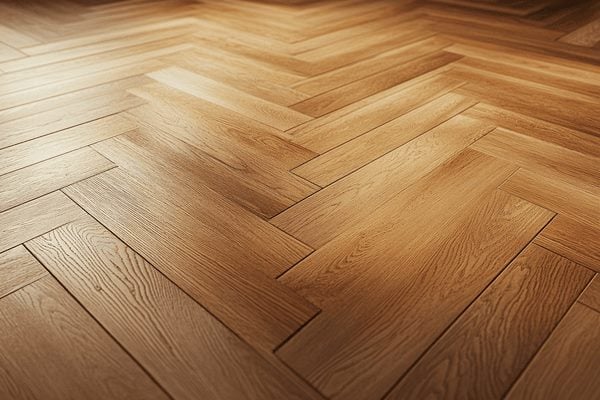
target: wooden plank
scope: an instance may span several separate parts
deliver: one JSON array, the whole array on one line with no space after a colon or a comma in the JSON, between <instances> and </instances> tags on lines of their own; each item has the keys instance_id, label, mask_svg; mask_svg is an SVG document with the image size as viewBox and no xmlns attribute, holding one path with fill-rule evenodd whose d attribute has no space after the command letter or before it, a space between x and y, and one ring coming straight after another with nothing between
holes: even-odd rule
<instances>
[{"instance_id":1,"label":"wooden plank","mask_svg":"<svg viewBox=\"0 0 600 400\"><path fill-rule=\"evenodd\" d=\"M273 103L268 102L234 88L193 73L181 68L172 67L148 74L153 79L177 89L229 109L278 129L287 130L311 119L310 117Z\"/></svg>"},{"instance_id":2,"label":"wooden plank","mask_svg":"<svg viewBox=\"0 0 600 400\"><path fill-rule=\"evenodd\" d=\"M197 248L201 243L206 250L217 243L223 244L223 233L211 238L216 232L206 228L206 224L201 221L202 215L193 214L162 199L148 189L147 181L140 181L118 169L114 169L63 189L87 211L150 262L175 283L220 319L249 343L260 349L270 351L297 329L317 312L316 308L242 259L234 260L244 268L210 259ZM199 234L210 241L203 243L197 238Z\"/></svg>"},{"instance_id":3,"label":"wooden plank","mask_svg":"<svg viewBox=\"0 0 600 400\"><path fill-rule=\"evenodd\" d=\"M10 27L0 23L0 36L3 42L9 45L19 49L24 47L38 45L40 41L28 35L21 31L16 30Z\"/></svg>"},{"instance_id":4,"label":"wooden plank","mask_svg":"<svg viewBox=\"0 0 600 400\"><path fill-rule=\"evenodd\" d=\"M0 398L26 398L62 399L70 398L103 399L107 398L150 399L168 399L166 395L145 373L76 302L53 278L47 276L0 300L0 346L3 350L0 354Z\"/></svg>"},{"instance_id":5,"label":"wooden plank","mask_svg":"<svg viewBox=\"0 0 600 400\"><path fill-rule=\"evenodd\" d=\"M107 170L116 165L88 147L84 148L44 161L4 175L0 175L0 212L1 212L59 189L63 187Z\"/></svg>"},{"instance_id":6,"label":"wooden plank","mask_svg":"<svg viewBox=\"0 0 600 400\"><path fill-rule=\"evenodd\" d=\"M581 188L565 182L543 176L521 169L503 184L500 188L514 195L540 205L557 213L562 214L584 225L590 225L596 228L600 227L600 196L597 190L590 192Z\"/></svg>"},{"instance_id":7,"label":"wooden plank","mask_svg":"<svg viewBox=\"0 0 600 400\"><path fill-rule=\"evenodd\" d=\"M458 115L353 173L341 179L288 209L271 220L273 224L301 240L314 248L318 248L357 223L368 218L375 209L430 172L436 167L451 158L492 129L489 124Z\"/></svg>"},{"instance_id":8,"label":"wooden plank","mask_svg":"<svg viewBox=\"0 0 600 400\"><path fill-rule=\"evenodd\" d=\"M293 85L294 88L310 95L315 96L365 78L372 75L431 53L438 52L447 46L450 42L444 39L437 37L432 37L394 49L364 60L312 77L302 80Z\"/></svg>"},{"instance_id":9,"label":"wooden plank","mask_svg":"<svg viewBox=\"0 0 600 400\"><path fill-rule=\"evenodd\" d=\"M394 87L373 96L340 109L322 117L313 120L287 132L294 137L294 141L315 152L321 154L358 136L388 122L453 90L460 86L461 82L434 75L426 76L426 75Z\"/></svg>"},{"instance_id":10,"label":"wooden plank","mask_svg":"<svg viewBox=\"0 0 600 400\"><path fill-rule=\"evenodd\" d=\"M596 136L600 135L600 116L600 107L596 102L584 101L561 95L555 94L556 89L548 88L532 87L503 80L474 74L475 73L453 73L449 75L459 79L465 79L471 82L457 90L457 93L473 97L496 106L515 112L524 113L536 118L577 130L592 134ZM569 104L569 107L564 107L564 104Z\"/></svg>"},{"instance_id":11,"label":"wooden plank","mask_svg":"<svg viewBox=\"0 0 600 400\"><path fill-rule=\"evenodd\" d=\"M393 230L403 226L403 235L415 241L420 237L421 243L426 246L430 239L427 235L433 224L444 228L439 230L445 230L450 222L459 215L464 206L478 199L486 191L493 190L503 181L515 171L515 167L495 158L467 149L440 165L378 208L371 211L368 219L349 227L339 236L313 253L279 278L281 282L327 312L332 307L336 307L353 292L346 294L346 290L351 290L351 283L370 273L360 266L377 265L379 254L370 248L380 245L388 249L380 253L382 263L387 262L389 249L399 248ZM340 254L355 254L356 249L361 249L355 255L359 257L373 257L370 264L365 262L353 269L353 263L340 258ZM405 247L416 252L421 247L420 243L416 248ZM340 265L339 268L331 269L331 265ZM427 218L415 218L426 214ZM473 182L479 182L474 188Z\"/></svg>"},{"instance_id":12,"label":"wooden plank","mask_svg":"<svg viewBox=\"0 0 600 400\"><path fill-rule=\"evenodd\" d=\"M0 253L35 237L45 233L57 227L77 219L86 214L82 210L61 192L54 192L1 213L0 214Z\"/></svg>"},{"instance_id":13,"label":"wooden plank","mask_svg":"<svg viewBox=\"0 0 600 400\"><path fill-rule=\"evenodd\" d=\"M0 41L0 63L11 60L23 58L25 55L21 52L11 47Z\"/></svg>"},{"instance_id":14,"label":"wooden plank","mask_svg":"<svg viewBox=\"0 0 600 400\"><path fill-rule=\"evenodd\" d=\"M591 399L600 397L600 373L597 366L600 361L600 343L597 339L600 335L600 313L577 302L565 317L509 393L507 399L533 399L566 398Z\"/></svg>"},{"instance_id":15,"label":"wooden plank","mask_svg":"<svg viewBox=\"0 0 600 400\"><path fill-rule=\"evenodd\" d=\"M534 242L554 252L568 258L597 272L600 272L600 228L580 223L563 215L558 215L536 238Z\"/></svg>"},{"instance_id":16,"label":"wooden plank","mask_svg":"<svg viewBox=\"0 0 600 400\"><path fill-rule=\"evenodd\" d=\"M579 299L579 303L580 302L594 309L600 313L600 279L597 273L595 277L590 285L586 288Z\"/></svg>"},{"instance_id":17,"label":"wooden plank","mask_svg":"<svg viewBox=\"0 0 600 400\"><path fill-rule=\"evenodd\" d=\"M402 223L393 233L389 240L369 247L360 242L338 254L337 260L351 259L348 264L364 268L360 278L343 292L347 295L336 307L320 314L306 327L285 344L278 352L283 359L325 395L334 398L368 399L383 396L447 327L477 296L550 219L552 214L545 210L499 191L495 191L480 199L469 203L462 216L454 218L444 230L430 220L430 230L422 230L416 235ZM329 270L334 270L339 266L328 264ZM412 215L412 221L419 219L422 215Z\"/></svg>"},{"instance_id":18,"label":"wooden plank","mask_svg":"<svg viewBox=\"0 0 600 400\"><path fill-rule=\"evenodd\" d=\"M594 273L568 260L535 245L529 245L501 274L425 354L385 399L420 399L440 394L447 398L500 398L507 392L591 279Z\"/></svg>"},{"instance_id":19,"label":"wooden plank","mask_svg":"<svg viewBox=\"0 0 600 400\"><path fill-rule=\"evenodd\" d=\"M31 254L22 246L18 246L0 253L0 298L10 294L40 279L48 274L47 272Z\"/></svg>"},{"instance_id":20,"label":"wooden plank","mask_svg":"<svg viewBox=\"0 0 600 400\"><path fill-rule=\"evenodd\" d=\"M508 130L537 139L571 150L590 156L600 158L600 138L585 133L570 129L522 114L509 111L483 103L480 103L465 111L464 115L474 118L485 120Z\"/></svg>"},{"instance_id":21,"label":"wooden plank","mask_svg":"<svg viewBox=\"0 0 600 400\"><path fill-rule=\"evenodd\" d=\"M309 161L294 169L294 173L321 186L325 186L346 175L402 145L410 141L427 131L434 128L473 105L475 101L453 94L447 94L428 103L335 148Z\"/></svg>"},{"instance_id":22,"label":"wooden plank","mask_svg":"<svg viewBox=\"0 0 600 400\"><path fill-rule=\"evenodd\" d=\"M87 99L82 103L73 103L23 118L0 124L0 149L17 144L66 129L115 114L140 105L144 103L141 99L130 94L123 92Z\"/></svg>"},{"instance_id":23,"label":"wooden plank","mask_svg":"<svg viewBox=\"0 0 600 400\"><path fill-rule=\"evenodd\" d=\"M579 46L590 47L594 46L600 42L600 17L572 32L560 38L561 42L567 43Z\"/></svg>"},{"instance_id":24,"label":"wooden plank","mask_svg":"<svg viewBox=\"0 0 600 400\"><path fill-rule=\"evenodd\" d=\"M310 387L291 374L280 371L259 355L140 256L91 218L60 227L43 236L28 242L27 246L53 274L115 339L119 341L171 396L178 399L214 398L281 399L315 399L319 397Z\"/></svg>"},{"instance_id":25,"label":"wooden plank","mask_svg":"<svg viewBox=\"0 0 600 400\"><path fill-rule=\"evenodd\" d=\"M292 108L297 111L313 117L319 117L343 107L421 75L437 69L458 60L460 56L443 52L430 54L399 65L362 79L313 97L296 104Z\"/></svg>"},{"instance_id":26,"label":"wooden plank","mask_svg":"<svg viewBox=\"0 0 600 400\"><path fill-rule=\"evenodd\" d=\"M226 264L241 270L250 265L271 277L275 277L304 257L312 251L309 247L274 227L267 222L214 191L208 186L201 185L194 170L196 165L182 167L171 160L169 152L165 151L159 155L151 149L133 145L131 141L119 139L112 141L106 141L93 147L119 165L121 171L126 171L126 174L115 173L124 178L130 177L137 182L155 182L152 186L140 190L134 182L130 183L132 196L141 198L151 196L163 202L169 207L176 207L195 217L193 225L194 236L181 238L196 241L196 249L215 262ZM210 164L204 168L211 168Z\"/></svg>"},{"instance_id":27,"label":"wooden plank","mask_svg":"<svg viewBox=\"0 0 600 400\"><path fill-rule=\"evenodd\" d=\"M128 113L137 117L138 123L159 128L201 149L212 156L236 168L243 169L249 164L255 164L258 158L262 163L288 168L292 168L316 155L313 152L291 142L289 135L269 126L238 113L191 95L158 83L129 90L134 94L151 103L151 106L138 108Z\"/></svg>"},{"instance_id":28,"label":"wooden plank","mask_svg":"<svg viewBox=\"0 0 600 400\"><path fill-rule=\"evenodd\" d=\"M61 131L0 150L0 175L6 174L92 144L126 132L134 129L135 125L131 122L118 115L114 115Z\"/></svg>"},{"instance_id":29,"label":"wooden plank","mask_svg":"<svg viewBox=\"0 0 600 400\"><path fill-rule=\"evenodd\" d=\"M600 170L598 166L600 162L600 158L574 151L540 139L504 129L498 128L476 142L471 147L481 152L510 161L530 171L535 172L553 179L558 179L591 191L597 191L600 187Z\"/></svg>"}]
</instances>

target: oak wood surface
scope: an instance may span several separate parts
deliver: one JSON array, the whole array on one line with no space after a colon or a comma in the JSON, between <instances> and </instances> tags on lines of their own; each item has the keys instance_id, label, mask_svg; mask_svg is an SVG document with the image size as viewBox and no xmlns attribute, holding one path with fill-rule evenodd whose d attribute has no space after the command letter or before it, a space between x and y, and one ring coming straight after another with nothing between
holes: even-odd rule
<instances>
[{"instance_id":1,"label":"oak wood surface","mask_svg":"<svg viewBox=\"0 0 600 400\"><path fill-rule=\"evenodd\" d=\"M360 0L32 0L0 2L0 381L0 398L16 398L327 399L446 398L595 398L600 388L596 331L600 238L600 8L598 1Z\"/></svg>"}]
</instances>

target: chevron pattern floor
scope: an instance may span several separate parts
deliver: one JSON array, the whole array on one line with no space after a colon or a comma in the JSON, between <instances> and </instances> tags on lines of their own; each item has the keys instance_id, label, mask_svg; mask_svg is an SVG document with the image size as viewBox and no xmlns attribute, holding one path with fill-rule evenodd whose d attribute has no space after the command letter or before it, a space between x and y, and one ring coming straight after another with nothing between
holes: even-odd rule
<instances>
[{"instance_id":1,"label":"chevron pattern floor","mask_svg":"<svg viewBox=\"0 0 600 400\"><path fill-rule=\"evenodd\" d=\"M10 0L0 3L0 399L286 399L600 399L600 53L600 5L597 1L385 0L290 1L192 0Z\"/></svg>"}]
</instances>

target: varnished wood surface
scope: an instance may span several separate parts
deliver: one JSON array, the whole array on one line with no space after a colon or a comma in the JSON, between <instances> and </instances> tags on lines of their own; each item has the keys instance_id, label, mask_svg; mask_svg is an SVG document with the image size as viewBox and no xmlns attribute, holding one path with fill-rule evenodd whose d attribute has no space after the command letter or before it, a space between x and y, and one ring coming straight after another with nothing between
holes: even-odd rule
<instances>
[{"instance_id":1,"label":"varnished wood surface","mask_svg":"<svg viewBox=\"0 0 600 400\"><path fill-rule=\"evenodd\" d=\"M600 253L600 7L596 1L352 0L325 1L155 0L13 0L0 3L0 395L1 399L335 399L593 399L600 396Z\"/></svg>"}]
</instances>

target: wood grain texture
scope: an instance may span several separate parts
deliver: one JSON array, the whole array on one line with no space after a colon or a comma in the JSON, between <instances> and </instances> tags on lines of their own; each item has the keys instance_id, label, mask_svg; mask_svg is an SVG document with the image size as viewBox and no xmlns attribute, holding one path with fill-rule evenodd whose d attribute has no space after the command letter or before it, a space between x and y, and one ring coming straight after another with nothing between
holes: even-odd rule
<instances>
[{"instance_id":1,"label":"wood grain texture","mask_svg":"<svg viewBox=\"0 0 600 400\"><path fill-rule=\"evenodd\" d=\"M0 380L0 398L104 398L269 399L502 398L515 383L521 398L546 397L544 378L573 398L595 395L589 366L596 347L585 331L561 327L578 306L597 311L596 283L583 287L599 269L600 189L600 44L597 33L600 4L593 0L429 0L425 1L355 0L125 0L0 1L0 261L0 314L9 312L8 334L0 338ZM126 361L123 366L114 358L97 367L92 343L40 335L48 321L70 314L48 312L43 325L30 323L29 309L4 310L2 304L46 283L54 285L38 296L70 301L85 318L84 329L98 330ZM556 353L560 372L547 373L537 359ZM125 392L107 392L93 368L103 372ZM554 336L580 342L572 353L551 344ZM589 331L595 330L589 313L574 318ZM6 339L24 340L4 353ZM51 276L34 259L43 260Z\"/></svg>"},{"instance_id":2,"label":"wood grain texture","mask_svg":"<svg viewBox=\"0 0 600 400\"><path fill-rule=\"evenodd\" d=\"M559 215L545 228L535 240L536 243L552 251L572 260L593 270L600 273L600 229L578 222L563 215Z\"/></svg>"},{"instance_id":3,"label":"wood grain texture","mask_svg":"<svg viewBox=\"0 0 600 400\"><path fill-rule=\"evenodd\" d=\"M118 169L114 169L65 188L66 193L173 281L249 342L261 349L272 349L316 313L316 308L283 286L276 283L244 258L231 258L225 263L228 253L221 253L221 260L214 260L205 254L212 248L212 254L217 255L217 244L237 245L233 242L227 244L225 236L201 221L201 215L195 215L164 198L157 197L144 183ZM203 232L204 243L198 241L198 232ZM204 249L198 247L199 242Z\"/></svg>"},{"instance_id":4,"label":"wood grain texture","mask_svg":"<svg viewBox=\"0 0 600 400\"><path fill-rule=\"evenodd\" d=\"M320 397L303 383L280 372L259 355L136 253L92 219L68 224L27 243L27 247L46 265L53 274L92 314L152 375L171 396L180 399L195 399L199 397L206 399L244 398L251 399L307 399Z\"/></svg>"},{"instance_id":5,"label":"wood grain texture","mask_svg":"<svg viewBox=\"0 0 600 400\"><path fill-rule=\"evenodd\" d=\"M600 334L600 313L582 304L575 304L556 329L525 371L508 395L507 399L551 399L574 398L588 399L597 398L600 394L600 373L596 367L600 361L600 343L597 339Z\"/></svg>"},{"instance_id":6,"label":"wood grain texture","mask_svg":"<svg viewBox=\"0 0 600 400\"><path fill-rule=\"evenodd\" d=\"M316 248L321 246L351 226L369 217L372 211L404 189L493 129L489 124L458 115L451 119L380 158L345 178L339 180L305 200L298 203L271 220L272 223L306 243Z\"/></svg>"},{"instance_id":7,"label":"wood grain texture","mask_svg":"<svg viewBox=\"0 0 600 400\"><path fill-rule=\"evenodd\" d=\"M524 170L520 170L503 184L502 183L501 189L527 200L545 207L558 213L566 216L580 223L590 225L594 227L600 227L600 194L598 189L592 192L563 181L546 177Z\"/></svg>"},{"instance_id":8,"label":"wood grain texture","mask_svg":"<svg viewBox=\"0 0 600 400\"><path fill-rule=\"evenodd\" d=\"M578 301L594 309L600 313L600 280L597 274L591 283L584 291Z\"/></svg>"},{"instance_id":9,"label":"wood grain texture","mask_svg":"<svg viewBox=\"0 0 600 400\"><path fill-rule=\"evenodd\" d=\"M81 125L9 147L0 150L0 176L17 170L81 148L105 139L133 130L136 126L120 116L116 115L104 118Z\"/></svg>"},{"instance_id":10,"label":"wood grain texture","mask_svg":"<svg viewBox=\"0 0 600 400\"><path fill-rule=\"evenodd\" d=\"M23 246L18 246L9 250L0 253L0 298L18 290L25 286L34 282L47 275L47 271L33 257Z\"/></svg>"},{"instance_id":11,"label":"wood grain texture","mask_svg":"<svg viewBox=\"0 0 600 400\"><path fill-rule=\"evenodd\" d=\"M570 261L535 245L529 245L500 275L416 364L386 398L392 399L405 398L421 399L435 396L441 398L500 398L506 393L593 276L592 272Z\"/></svg>"},{"instance_id":12,"label":"wood grain texture","mask_svg":"<svg viewBox=\"0 0 600 400\"><path fill-rule=\"evenodd\" d=\"M0 212L34 199L41 196L114 167L113 163L88 147L84 148L44 161L4 175L0 175L0 186L2 190L0 194Z\"/></svg>"},{"instance_id":13,"label":"wood grain texture","mask_svg":"<svg viewBox=\"0 0 600 400\"><path fill-rule=\"evenodd\" d=\"M60 192L54 192L0 213L0 253L24 242L83 216L85 213L65 195Z\"/></svg>"},{"instance_id":14,"label":"wood grain texture","mask_svg":"<svg viewBox=\"0 0 600 400\"><path fill-rule=\"evenodd\" d=\"M0 354L0 394L6 399L54 399L77 398L102 399L107 398L152 399L168 399L166 395L146 374L101 328L54 279L48 276L0 300L0 342L3 350Z\"/></svg>"},{"instance_id":15,"label":"wood grain texture","mask_svg":"<svg viewBox=\"0 0 600 400\"><path fill-rule=\"evenodd\" d=\"M294 169L294 173L321 186L325 186L402 145L460 113L476 103L469 99L452 94L447 94L441 97L389 122L374 129L323 154Z\"/></svg>"}]
</instances>

